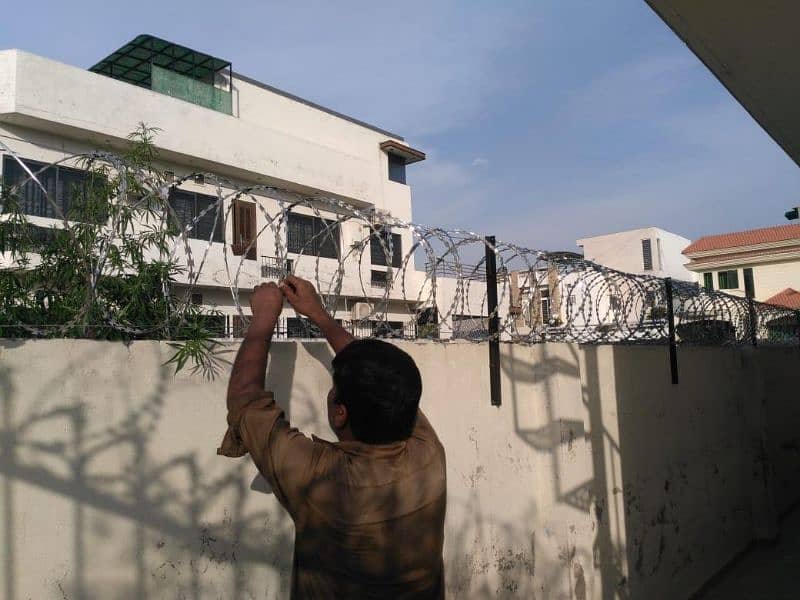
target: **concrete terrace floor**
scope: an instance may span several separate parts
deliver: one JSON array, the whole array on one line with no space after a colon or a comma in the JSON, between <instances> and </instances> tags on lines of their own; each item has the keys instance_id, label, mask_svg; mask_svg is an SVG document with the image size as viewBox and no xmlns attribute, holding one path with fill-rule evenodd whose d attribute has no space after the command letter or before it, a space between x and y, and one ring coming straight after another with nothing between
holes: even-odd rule
<instances>
[{"instance_id":1,"label":"concrete terrace floor","mask_svg":"<svg viewBox=\"0 0 800 600\"><path fill-rule=\"evenodd\" d=\"M793 600L800 598L800 509L796 508L781 522L780 537L774 545L756 546L744 554L723 570L708 587L695 597L695 600Z\"/></svg>"}]
</instances>

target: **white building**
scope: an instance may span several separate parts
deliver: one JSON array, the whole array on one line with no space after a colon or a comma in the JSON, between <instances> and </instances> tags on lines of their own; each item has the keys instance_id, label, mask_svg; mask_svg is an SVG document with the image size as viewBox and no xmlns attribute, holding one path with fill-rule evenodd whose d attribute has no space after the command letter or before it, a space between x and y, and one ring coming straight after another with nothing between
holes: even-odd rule
<instances>
[{"instance_id":1,"label":"white building","mask_svg":"<svg viewBox=\"0 0 800 600\"><path fill-rule=\"evenodd\" d=\"M240 186L260 184L311 195L329 196L364 211L379 211L405 221L411 221L411 191L405 180L406 165L426 158L423 153L408 146L400 136L340 114L234 72L229 62L147 35L141 35L87 70L17 50L0 51L0 140L34 168L80 153L124 147L126 137L142 122L161 129L155 141L161 162L157 167L180 176L199 171L215 174ZM294 272L301 277L335 277L341 257L347 257L335 316L346 323L369 314L371 306L381 303L389 326L397 330L410 322L418 308L414 256L403 271L407 291L397 282L386 295L386 278L397 278L399 262L413 244L410 231L402 228L392 233L395 265L386 265L386 253L366 250L357 261L351 247L370 239L363 222L343 222L330 243L312 242L313 232L324 226L325 216L302 206L291 211L279 245L263 214L277 212L277 201L268 194L257 194L238 202L224 228L214 231L213 212L192 231L190 243L193 255L200 256L213 238L193 301L224 313L225 335L241 334L242 326L229 287L231 271L239 270L240 301L247 314L247 294L256 284L279 277L286 267L275 256L276 247L285 247ZM217 188L199 179L183 183L171 193L170 200L184 219L191 220L217 198ZM29 221L34 225L53 226L59 222L46 202L26 202ZM8 186L23 176L18 163L5 152L0 163L2 179ZM65 166L45 170L44 179L81 175ZM299 322L291 308L284 311L289 334L297 335ZM223 246L235 260L233 267L225 265ZM243 249L255 238L247 253Z\"/></svg>"},{"instance_id":2,"label":"white building","mask_svg":"<svg viewBox=\"0 0 800 600\"><path fill-rule=\"evenodd\" d=\"M684 266L685 260L682 251L690 244L690 240L678 235L656 227L645 228L589 237L577 240L577 245L583 248L584 257L588 260L613 269L628 273L653 276L662 278L669 277L678 280L692 282L696 281L696 275Z\"/></svg>"}]
</instances>

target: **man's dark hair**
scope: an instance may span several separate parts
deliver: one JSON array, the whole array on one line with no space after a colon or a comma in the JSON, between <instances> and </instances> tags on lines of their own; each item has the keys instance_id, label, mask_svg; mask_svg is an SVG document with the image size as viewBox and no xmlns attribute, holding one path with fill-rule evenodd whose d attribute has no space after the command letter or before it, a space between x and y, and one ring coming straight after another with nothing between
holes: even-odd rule
<instances>
[{"instance_id":1,"label":"man's dark hair","mask_svg":"<svg viewBox=\"0 0 800 600\"><path fill-rule=\"evenodd\" d=\"M414 429L422 388L422 383L419 371L411 356L394 345L375 339L354 340L338 353L333 360L333 379L336 390L336 401L347 408L349 422L354 436L359 441L370 444L385 444L408 439Z\"/></svg>"}]
</instances>

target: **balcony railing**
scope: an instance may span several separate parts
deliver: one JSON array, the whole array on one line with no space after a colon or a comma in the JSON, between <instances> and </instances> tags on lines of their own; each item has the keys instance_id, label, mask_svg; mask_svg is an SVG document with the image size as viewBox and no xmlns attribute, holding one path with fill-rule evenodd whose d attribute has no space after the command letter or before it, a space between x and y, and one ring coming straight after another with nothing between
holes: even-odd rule
<instances>
[{"instance_id":1,"label":"balcony railing","mask_svg":"<svg viewBox=\"0 0 800 600\"><path fill-rule=\"evenodd\" d=\"M261 277L271 279L280 279L292 272L293 262L291 259L280 259L276 257L262 256L261 269Z\"/></svg>"},{"instance_id":2,"label":"balcony railing","mask_svg":"<svg viewBox=\"0 0 800 600\"><path fill-rule=\"evenodd\" d=\"M466 264L459 264L443 259L439 259L434 262L428 261L425 266L425 271L430 275L434 274L438 277L457 278L464 280L480 281L486 282L486 275L485 264L474 265ZM507 276L507 268L500 265L497 269L497 276L501 279Z\"/></svg>"},{"instance_id":3,"label":"balcony railing","mask_svg":"<svg viewBox=\"0 0 800 600\"><path fill-rule=\"evenodd\" d=\"M370 281L371 287L380 288L388 288L390 277L389 272L385 271L371 270L371 277Z\"/></svg>"}]
</instances>

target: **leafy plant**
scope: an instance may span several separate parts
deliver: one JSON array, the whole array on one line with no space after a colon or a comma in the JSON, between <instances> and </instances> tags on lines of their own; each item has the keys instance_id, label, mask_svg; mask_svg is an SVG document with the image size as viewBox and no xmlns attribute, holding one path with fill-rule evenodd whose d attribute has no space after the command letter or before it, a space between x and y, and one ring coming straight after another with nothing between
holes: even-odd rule
<instances>
[{"instance_id":1,"label":"leafy plant","mask_svg":"<svg viewBox=\"0 0 800 600\"><path fill-rule=\"evenodd\" d=\"M218 313L204 312L189 303L185 292L178 294L173 282L184 269L170 252L177 242L181 229L170 216L165 177L153 166L158 154L153 140L159 130L142 124L128 136L129 147L120 161L96 153L80 161L84 176L73 180L61 214L61 226L45 228L29 223L24 210L25 190L36 184L3 185L0 195L0 250L12 258L0 267L0 337L62 337L128 341L138 339L172 340L176 353L168 362L179 371L190 362L208 374L217 344L208 318Z\"/></svg>"},{"instance_id":2,"label":"leafy plant","mask_svg":"<svg viewBox=\"0 0 800 600\"><path fill-rule=\"evenodd\" d=\"M425 323L417 326L417 337L421 339L438 339L439 335L439 326L435 323Z\"/></svg>"}]
</instances>

